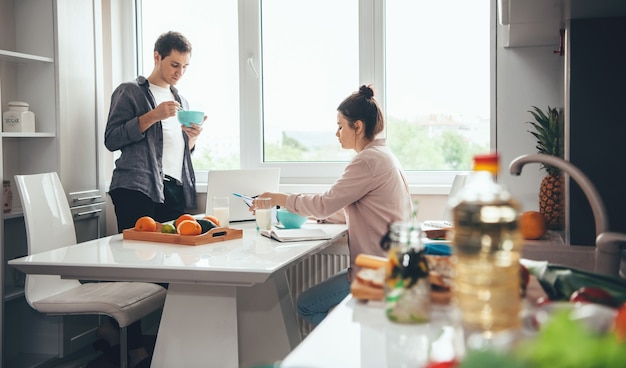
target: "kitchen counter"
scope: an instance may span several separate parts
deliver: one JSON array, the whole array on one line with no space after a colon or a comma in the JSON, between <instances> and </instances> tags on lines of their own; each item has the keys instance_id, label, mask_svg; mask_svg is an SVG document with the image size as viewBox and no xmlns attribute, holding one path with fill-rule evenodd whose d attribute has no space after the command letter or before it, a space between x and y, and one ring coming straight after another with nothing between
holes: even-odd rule
<instances>
[{"instance_id":1,"label":"kitchen counter","mask_svg":"<svg viewBox=\"0 0 626 368\"><path fill-rule=\"evenodd\" d=\"M441 361L455 357L454 341L457 337L453 326L452 307L439 305L433 308L430 324L403 325L390 322L385 315L382 302L363 302L348 296L329 314L325 320L308 335L306 339L281 362L280 368L334 368L339 367L346 368L415 367L423 367L431 355L435 354ZM429 353L432 344L434 353Z\"/></svg>"},{"instance_id":2,"label":"kitchen counter","mask_svg":"<svg viewBox=\"0 0 626 368\"><path fill-rule=\"evenodd\" d=\"M541 242L527 242L522 250L522 257L528 259L546 261L550 263L564 265L574 268L594 272L595 250L595 246L582 246L566 245L561 243Z\"/></svg>"},{"instance_id":3,"label":"kitchen counter","mask_svg":"<svg viewBox=\"0 0 626 368\"><path fill-rule=\"evenodd\" d=\"M445 361L463 354L458 341L463 338L458 327L458 315L452 307L434 304L429 324L402 325L389 322L385 315L382 302L375 301L363 302L349 296L338 305L318 327L281 362L280 368L288 368L375 367L422 367L431 359L438 361ZM590 271L594 269L595 246L572 246L566 245L556 237L547 241L527 241L522 252L523 258L559 264ZM531 277L525 298L532 301L545 294L535 277Z\"/></svg>"}]
</instances>

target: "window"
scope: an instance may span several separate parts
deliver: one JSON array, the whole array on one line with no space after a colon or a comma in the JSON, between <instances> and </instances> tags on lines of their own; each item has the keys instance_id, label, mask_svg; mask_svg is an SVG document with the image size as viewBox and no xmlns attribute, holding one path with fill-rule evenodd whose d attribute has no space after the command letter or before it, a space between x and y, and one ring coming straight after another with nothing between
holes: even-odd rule
<instances>
[{"instance_id":1,"label":"window","mask_svg":"<svg viewBox=\"0 0 626 368\"><path fill-rule=\"evenodd\" d=\"M341 149L336 136L337 120L336 108L343 99L359 85L358 66L359 61L358 48L358 0L320 0L312 2L281 0L263 0L261 10L263 70L263 142L264 162L313 162L348 161L354 152Z\"/></svg>"},{"instance_id":2,"label":"window","mask_svg":"<svg viewBox=\"0 0 626 368\"><path fill-rule=\"evenodd\" d=\"M197 172L225 168L281 166L282 183L330 184L339 176L353 153L341 149L336 138L336 106L361 84L372 84L386 114L388 144L401 161L412 184L450 184L455 172L469 170L473 153L487 151L490 146L492 17L495 1L468 2L461 0L322 0L314 1L272 0L208 1L178 0L174 11L185 14L185 18L163 16L173 11L171 3L161 0L139 1L138 40L144 75L152 71L152 46L159 34L167 30L178 30L189 38L193 46L191 65L178 87L194 106L209 114L208 126L198 142L194 162Z\"/></svg>"},{"instance_id":3,"label":"window","mask_svg":"<svg viewBox=\"0 0 626 368\"><path fill-rule=\"evenodd\" d=\"M386 91L387 143L402 163L405 170L418 171L471 170L473 154L489 152L490 143L490 7L488 1L440 0L394 0L386 2Z\"/></svg>"},{"instance_id":4,"label":"window","mask_svg":"<svg viewBox=\"0 0 626 368\"><path fill-rule=\"evenodd\" d=\"M172 30L182 32L192 43L192 58L185 74L176 87L190 103L190 109L204 111L208 117L207 125L197 141L193 158L195 171L206 171L210 169L226 169L239 167L240 156L239 147L240 122L239 115L238 17L237 1L182 1L151 0L142 2L138 12L141 27L138 39L140 66L139 74L147 77L153 69L153 57L154 43L161 33ZM180 17L163 16L172 12L185 15Z\"/></svg>"}]
</instances>

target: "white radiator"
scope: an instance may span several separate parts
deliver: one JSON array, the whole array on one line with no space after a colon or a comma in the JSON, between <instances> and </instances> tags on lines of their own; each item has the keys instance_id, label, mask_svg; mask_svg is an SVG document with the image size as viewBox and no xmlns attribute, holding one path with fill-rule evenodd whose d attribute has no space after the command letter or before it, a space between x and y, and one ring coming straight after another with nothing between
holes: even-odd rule
<instances>
[{"instance_id":1,"label":"white radiator","mask_svg":"<svg viewBox=\"0 0 626 368\"><path fill-rule=\"evenodd\" d=\"M308 257L285 271L290 288L292 298L295 309L297 299L303 292L310 287L317 284L349 266L349 254L345 236L344 241L336 243L317 253ZM312 329L311 325L298 317L302 338L306 337Z\"/></svg>"}]
</instances>

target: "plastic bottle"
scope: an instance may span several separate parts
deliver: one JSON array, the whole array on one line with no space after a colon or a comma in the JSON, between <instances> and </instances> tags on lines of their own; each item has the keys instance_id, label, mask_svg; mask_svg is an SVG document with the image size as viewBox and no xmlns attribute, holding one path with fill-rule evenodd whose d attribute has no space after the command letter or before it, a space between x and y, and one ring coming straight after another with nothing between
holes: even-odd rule
<instances>
[{"instance_id":1,"label":"plastic bottle","mask_svg":"<svg viewBox=\"0 0 626 368\"><path fill-rule=\"evenodd\" d=\"M421 229L417 223L411 222L395 222L391 225L387 236L383 239L388 242L389 253L388 258L389 265L386 269L385 282L385 311L388 318L392 322L408 324L429 322L431 304L430 299L430 284L428 278L428 265L425 257L423 245L421 241Z\"/></svg>"},{"instance_id":2,"label":"plastic bottle","mask_svg":"<svg viewBox=\"0 0 626 368\"><path fill-rule=\"evenodd\" d=\"M464 187L451 201L454 225L454 236L452 241L454 252L452 260L455 272L453 287L453 302L460 311L465 336L470 348L474 345L494 344L499 336L508 339L514 336L521 323L519 316L522 304L521 295L519 258L523 240L518 229L518 223L520 208L518 203L505 188L494 181L499 169L499 156L494 153L474 157L474 171L468 178Z\"/></svg>"}]
</instances>

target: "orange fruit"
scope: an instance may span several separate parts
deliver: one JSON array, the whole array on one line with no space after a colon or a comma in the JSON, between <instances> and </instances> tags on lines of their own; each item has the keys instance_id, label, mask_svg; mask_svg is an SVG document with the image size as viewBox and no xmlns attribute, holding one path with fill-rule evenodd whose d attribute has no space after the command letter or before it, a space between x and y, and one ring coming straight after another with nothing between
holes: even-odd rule
<instances>
[{"instance_id":1,"label":"orange fruit","mask_svg":"<svg viewBox=\"0 0 626 368\"><path fill-rule=\"evenodd\" d=\"M521 213L519 220L519 228L522 235L524 239L535 240L540 238L545 235L547 231L547 227L545 218L540 212L534 211L528 211Z\"/></svg>"},{"instance_id":2,"label":"orange fruit","mask_svg":"<svg viewBox=\"0 0 626 368\"><path fill-rule=\"evenodd\" d=\"M211 215L207 215L203 218L212 221L213 223L219 227L220 226L221 226L219 219L216 217Z\"/></svg>"},{"instance_id":3,"label":"orange fruit","mask_svg":"<svg viewBox=\"0 0 626 368\"><path fill-rule=\"evenodd\" d=\"M191 220L195 221L197 219L190 214L183 214L177 218L174 224L174 225L177 229L180 222L181 222L185 220Z\"/></svg>"},{"instance_id":4,"label":"orange fruit","mask_svg":"<svg viewBox=\"0 0 626 368\"><path fill-rule=\"evenodd\" d=\"M200 235L202 232L202 228L200 224L194 219L195 220L182 220L177 226L177 230L178 234L183 235Z\"/></svg>"},{"instance_id":5,"label":"orange fruit","mask_svg":"<svg viewBox=\"0 0 626 368\"><path fill-rule=\"evenodd\" d=\"M145 216L141 217L136 221L134 229L138 231L155 232L157 228L157 225L155 220L149 216Z\"/></svg>"}]
</instances>

